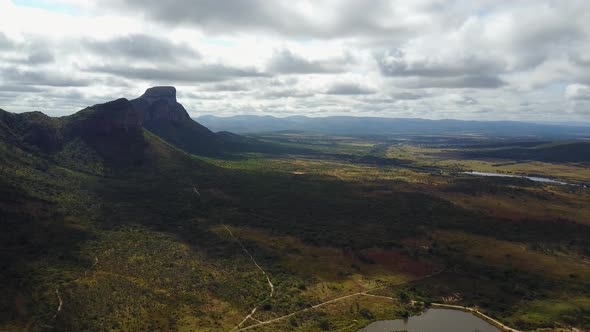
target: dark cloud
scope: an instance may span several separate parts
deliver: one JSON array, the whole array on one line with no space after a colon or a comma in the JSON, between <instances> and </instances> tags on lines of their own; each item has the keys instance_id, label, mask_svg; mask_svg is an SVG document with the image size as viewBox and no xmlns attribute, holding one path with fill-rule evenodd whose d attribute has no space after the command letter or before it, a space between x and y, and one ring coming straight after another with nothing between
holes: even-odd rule
<instances>
[{"instance_id":1,"label":"dark cloud","mask_svg":"<svg viewBox=\"0 0 590 332\"><path fill-rule=\"evenodd\" d=\"M18 64L25 64L36 65L54 62L55 58L50 45L44 40L37 38L32 38L24 42L17 42L10 39L0 32L0 51L8 51L8 53L0 54L1 59L6 62Z\"/></svg>"},{"instance_id":2,"label":"dark cloud","mask_svg":"<svg viewBox=\"0 0 590 332\"><path fill-rule=\"evenodd\" d=\"M396 80L394 84L397 86L411 89L434 88L465 89L463 88L493 89L507 85L504 81L498 77L494 76L478 75L464 75L466 76L450 77L419 77L405 78L402 80Z\"/></svg>"},{"instance_id":3,"label":"dark cloud","mask_svg":"<svg viewBox=\"0 0 590 332\"><path fill-rule=\"evenodd\" d=\"M403 11L396 11L390 0L368 0L360 2L355 0L347 0L339 1L336 6L328 4L319 7L315 10L325 10L338 13L329 19L325 18L321 19L311 17L297 6L293 6L293 1L281 0L272 1L258 0L227 0L223 1L213 0L128 0L124 1L108 0L104 10L128 10L145 15L152 19L171 25L193 25L213 33L241 33L254 30L286 35L323 38L344 37L363 35L391 35L397 33L414 33L416 27L409 27L402 24L392 24L392 16L403 15ZM435 9L424 5L423 10L430 11Z\"/></svg>"},{"instance_id":4,"label":"dark cloud","mask_svg":"<svg viewBox=\"0 0 590 332\"><path fill-rule=\"evenodd\" d=\"M19 69L12 67L0 69L0 77L8 84L14 85L37 86L69 87L81 87L90 85L90 79L73 77L72 75L67 75L63 73L54 71L50 71L42 69Z\"/></svg>"},{"instance_id":5,"label":"dark cloud","mask_svg":"<svg viewBox=\"0 0 590 332\"><path fill-rule=\"evenodd\" d=\"M332 59L321 61L316 61L308 60L291 52L291 51L285 49L275 53L271 59L267 69L271 72L285 74L302 74L325 73L337 73L346 71L344 59Z\"/></svg>"},{"instance_id":6,"label":"dark cloud","mask_svg":"<svg viewBox=\"0 0 590 332\"><path fill-rule=\"evenodd\" d=\"M10 49L14 47L15 45L15 43L7 37L4 33L0 32L0 50Z\"/></svg>"},{"instance_id":7,"label":"dark cloud","mask_svg":"<svg viewBox=\"0 0 590 332\"><path fill-rule=\"evenodd\" d=\"M25 85L18 85L4 84L0 84L0 91L12 93L40 92L44 90L37 87Z\"/></svg>"},{"instance_id":8,"label":"dark cloud","mask_svg":"<svg viewBox=\"0 0 590 332\"><path fill-rule=\"evenodd\" d=\"M208 93L198 92L185 92L179 91L178 94L179 94L179 98L185 98L201 100L222 100L227 99L227 95L225 94Z\"/></svg>"},{"instance_id":9,"label":"dark cloud","mask_svg":"<svg viewBox=\"0 0 590 332\"><path fill-rule=\"evenodd\" d=\"M384 76L399 76L444 77L471 75L481 75L491 73L496 73L503 70L503 66L495 60L489 59L483 59L474 55L466 56L460 58L443 61L434 55L418 59L410 59L403 50L397 49L377 56L377 60L380 71Z\"/></svg>"},{"instance_id":10,"label":"dark cloud","mask_svg":"<svg viewBox=\"0 0 590 332\"><path fill-rule=\"evenodd\" d=\"M337 95L361 95L374 94L377 90L364 86L357 83L334 83L326 92L326 94Z\"/></svg>"},{"instance_id":11,"label":"dark cloud","mask_svg":"<svg viewBox=\"0 0 590 332\"><path fill-rule=\"evenodd\" d=\"M417 100L422 99L429 96L429 94L427 93L404 92L398 92L400 93L395 93L391 96L395 99L400 100Z\"/></svg>"},{"instance_id":12,"label":"dark cloud","mask_svg":"<svg viewBox=\"0 0 590 332\"><path fill-rule=\"evenodd\" d=\"M407 91L395 92L388 95L372 95L359 99L369 104L389 104L394 103L398 101L414 101L423 99L433 96L429 92L417 90L410 91L412 92Z\"/></svg>"},{"instance_id":13,"label":"dark cloud","mask_svg":"<svg viewBox=\"0 0 590 332\"><path fill-rule=\"evenodd\" d=\"M100 56L113 57L123 57L131 59L135 59L169 61L184 57L185 58L196 59L200 58L200 54L195 50L189 46L184 44L176 44L164 39L142 34L135 34L104 41L94 40L84 41L83 44L88 50Z\"/></svg>"},{"instance_id":14,"label":"dark cloud","mask_svg":"<svg viewBox=\"0 0 590 332\"><path fill-rule=\"evenodd\" d=\"M228 0L224 1L210 0L170 0L166 1L154 0L128 0L126 1L111 1L111 7L123 7L146 15L157 20L174 25L186 23L205 26L214 31L224 31L247 27L251 28L269 26L284 26L288 20L278 14L284 12L279 1L270 3L262 0Z\"/></svg>"},{"instance_id":15,"label":"dark cloud","mask_svg":"<svg viewBox=\"0 0 590 332\"><path fill-rule=\"evenodd\" d=\"M480 114L487 114L494 113L495 111L495 109L490 107L482 107L482 108L472 111L473 113Z\"/></svg>"},{"instance_id":16,"label":"dark cloud","mask_svg":"<svg viewBox=\"0 0 590 332\"><path fill-rule=\"evenodd\" d=\"M241 82L227 82L225 83L220 83L208 86L203 87L204 90L209 91L232 92L248 91L252 89L252 84Z\"/></svg>"},{"instance_id":17,"label":"dark cloud","mask_svg":"<svg viewBox=\"0 0 590 332\"><path fill-rule=\"evenodd\" d=\"M54 55L50 50L46 49L35 49L37 50L32 50L30 54L28 54L26 58L19 62L28 64L33 65L37 65L51 63L55 61L55 57Z\"/></svg>"},{"instance_id":18,"label":"dark cloud","mask_svg":"<svg viewBox=\"0 0 590 332\"><path fill-rule=\"evenodd\" d=\"M294 89L284 89L280 90L273 90L265 92L260 96L267 99L273 99L290 98L288 97L297 98L305 98L314 96L314 94L310 92L301 91Z\"/></svg>"},{"instance_id":19,"label":"dark cloud","mask_svg":"<svg viewBox=\"0 0 590 332\"><path fill-rule=\"evenodd\" d=\"M586 101L590 101L590 93L589 93L585 95L579 95L571 97L569 98L572 100L578 100L582 101L582 100Z\"/></svg>"},{"instance_id":20,"label":"dark cloud","mask_svg":"<svg viewBox=\"0 0 590 332\"><path fill-rule=\"evenodd\" d=\"M108 74L124 78L163 82L213 82L229 80L234 78L249 77L266 77L268 75L259 71L255 68L239 68L231 67L220 64L204 64L204 65L189 67L177 67L161 65L157 67L148 67L118 66L90 66L85 69L86 72Z\"/></svg>"},{"instance_id":21,"label":"dark cloud","mask_svg":"<svg viewBox=\"0 0 590 332\"><path fill-rule=\"evenodd\" d=\"M442 87L455 88L480 88L484 89L491 88L498 88L507 84L504 81L498 77L494 76L476 75L471 75L451 79L443 82Z\"/></svg>"},{"instance_id":22,"label":"dark cloud","mask_svg":"<svg viewBox=\"0 0 590 332\"><path fill-rule=\"evenodd\" d=\"M465 106L478 104L478 101L475 99L471 97L465 96L462 96L453 101L458 105L460 105Z\"/></svg>"}]
</instances>

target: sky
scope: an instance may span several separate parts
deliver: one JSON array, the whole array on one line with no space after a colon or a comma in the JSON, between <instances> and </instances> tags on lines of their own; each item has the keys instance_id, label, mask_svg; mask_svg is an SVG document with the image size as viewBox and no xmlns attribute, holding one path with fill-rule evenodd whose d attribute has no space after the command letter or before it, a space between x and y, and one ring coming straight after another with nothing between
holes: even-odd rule
<instances>
[{"instance_id":1,"label":"sky","mask_svg":"<svg viewBox=\"0 0 590 332\"><path fill-rule=\"evenodd\" d=\"M445 118L477 120L513 120L559 122L590 122L590 3L586 0L388 0L104 0L0 0L0 108L13 112L40 111L53 116L71 114L87 106L122 97L131 99L140 96L149 86L176 85L179 100L192 116L210 115L227 116L242 114L285 116L296 115L319 116L342 115L440 119Z\"/></svg>"}]
</instances>

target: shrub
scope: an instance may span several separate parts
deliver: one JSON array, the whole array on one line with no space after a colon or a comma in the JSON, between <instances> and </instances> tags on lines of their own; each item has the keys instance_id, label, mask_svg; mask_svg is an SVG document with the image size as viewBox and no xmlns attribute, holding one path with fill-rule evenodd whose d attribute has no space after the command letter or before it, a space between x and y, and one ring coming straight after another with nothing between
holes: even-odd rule
<instances>
[{"instance_id":1,"label":"shrub","mask_svg":"<svg viewBox=\"0 0 590 332\"><path fill-rule=\"evenodd\" d=\"M373 319L374 317L374 316L370 310L366 308L361 308L359 312L364 318L369 319Z\"/></svg>"}]
</instances>

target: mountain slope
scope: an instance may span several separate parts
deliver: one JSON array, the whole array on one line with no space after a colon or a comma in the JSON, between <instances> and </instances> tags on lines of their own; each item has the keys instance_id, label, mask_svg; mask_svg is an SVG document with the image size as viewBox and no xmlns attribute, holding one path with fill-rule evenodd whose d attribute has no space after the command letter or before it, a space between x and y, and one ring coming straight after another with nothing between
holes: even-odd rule
<instances>
[{"instance_id":1,"label":"mountain slope","mask_svg":"<svg viewBox=\"0 0 590 332\"><path fill-rule=\"evenodd\" d=\"M277 151L279 148L275 145L230 133L214 133L204 126L191 119L187 111L176 99L176 89L172 87L154 87L149 89L140 97L130 101L124 98L89 107L69 116L54 118L38 112L15 114L0 110L0 139L31 152L41 152L47 154L58 154L63 150L71 150L72 144L82 143L91 145L94 150L111 161L128 161L138 154L137 144L141 144L142 132L144 128L171 144L190 153L205 155L219 155L230 152L254 151L259 152Z\"/></svg>"},{"instance_id":2,"label":"mountain slope","mask_svg":"<svg viewBox=\"0 0 590 332\"><path fill-rule=\"evenodd\" d=\"M252 139L233 134L221 133L214 133L206 127L191 119L187 111L176 99L176 88L169 86L151 87L139 98L130 101L139 114L144 127L171 144L186 151L197 154L216 155L228 152L241 152L245 151L262 152L277 151L280 147Z\"/></svg>"},{"instance_id":3,"label":"mountain slope","mask_svg":"<svg viewBox=\"0 0 590 332\"><path fill-rule=\"evenodd\" d=\"M198 217L202 212L193 190L193 184L207 187L219 178L217 169L176 148L142 127L138 113L126 99L89 107L69 117L49 118L39 113L27 114L0 113L0 286L0 330L34 330L79 331L106 328L112 329L122 324L132 330L147 330L159 308L165 306L169 312L178 312L183 309L174 303L181 303L183 279L177 281L179 287L171 289L178 297L162 299L151 288L124 281L122 276L142 280L158 288L169 287L157 282L157 271L166 270L163 266L152 270L155 264L165 264L157 258L138 275L117 264L117 257L132 251L120 249L126 246L132 247L154 238L152 245L160 246L159 253L173 254L180 244L149 229L151 225L167 225L175 221ZM92 267L98 259L108 274L92 274ZM58 313L58 301L63 301L63 309ZM109 250L116 253L113 258L107 258ZM141 240L132 237L142 231ZM146 301L140 306L133 305L138 301ZM193 258L182 260L188 264ZM88 283L101 285L96 288ZM118 289L115 295L110 289ZM201 296L195 292L193 298Z\"/></svg>"},{"instance_id":4,"label":"mountain slope","mask_svg":"<svg viewBox=\"0 0 590 332\"><path fill-rule=\"evenodd\" d=\"M0 116L0 134L4 142L49 160L73 167L77 165L88 172L92 167L90 163L100 163L107 166L116 165L116 167L131 166L140 162L143 157L144 137L140 116L128 100L124 99L120 99L106 103L94 105L69 116L58 118L51 118L39 112L16 114L2 112Z\"/></svg>"},{"instance_id":5,"label":"mountain slope","mask_svg":"<svg viewBox=\"0 0 590 332\"><path fill-rule=\"evenodd\" d=\"M40 112L35 112L19 114L10 113L0 109L0 139L18 146L32 148L47 152L55 151L61 143L60 127L62 122L57 118L52 118Z\"/></svg>"},{"instance_id":6,"label":"mountain slope","mask_svg":"<svg viewBox=\"0 0 590 332\"><path fill-rule=\"evenodd\" d=\"M192 120L184 108L176 99L176 89L173 87L154 87L149 89L140 97L131 101L131 103L139 113L144 127L168 142L178 147L193 153L201 153L212 154L221 151L225 146L224 141L207 128Z\"/></svg>"}]
</instances>

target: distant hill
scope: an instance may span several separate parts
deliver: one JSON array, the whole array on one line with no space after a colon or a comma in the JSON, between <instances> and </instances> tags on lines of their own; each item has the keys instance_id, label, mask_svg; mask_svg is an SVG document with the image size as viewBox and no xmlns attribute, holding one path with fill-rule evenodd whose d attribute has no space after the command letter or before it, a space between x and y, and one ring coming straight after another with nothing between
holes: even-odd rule
<instances>
[{"instance_id":1,"label":"distant hill","mask_svg":"<svg viewBox=\"0 0 590 332\"><path fill-rule=\"evenodd\" d=\"M229 131L237 133L252 133L273 132L289 130L318 132L327 134L364 136L369 135L413 135L474 134L492 136L550 138L565 138L590 137L590 127L586 126L555 125L508 121L472 121L450 120L431 120L421 119L337 116L318 118L313 118L302 116L294 116L283 118L268 116L242 115L230 117L221 117L206 115L195 119L214 131Z\"/></svg>"}]
</instances>

